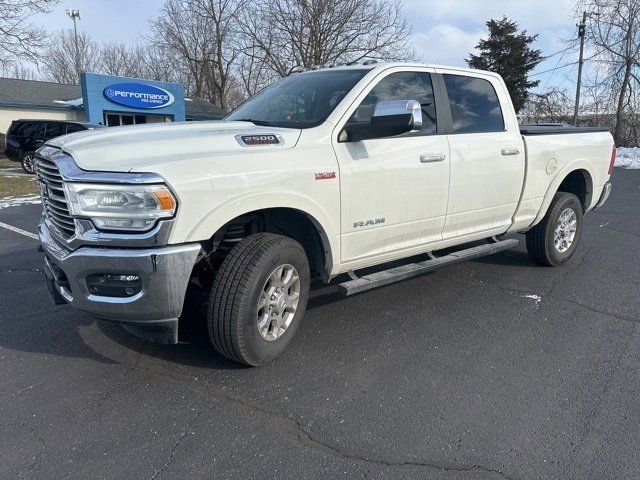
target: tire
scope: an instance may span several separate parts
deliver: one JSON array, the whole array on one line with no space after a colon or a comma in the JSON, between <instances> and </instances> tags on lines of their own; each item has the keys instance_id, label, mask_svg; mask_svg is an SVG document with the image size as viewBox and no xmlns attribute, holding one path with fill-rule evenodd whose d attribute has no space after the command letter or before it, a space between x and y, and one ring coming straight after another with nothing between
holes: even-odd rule
<instances>
[{"instance_id":1,"label":"tire","mask_svg":"<svg viewBox=\"0 0 640 480\"><path fill-rule=\"evenodd\" d=\"M574 194L563 192L557 192L554 197L544 218L526 234L526 242L527 250L531 258L541 265L550 266L558 266L572 257L580 240L583 223L583 213L582 206L579 200ZM563 224L567 228L557 228ZM560 230L556 234L556 229ZM573 230L573 236L570 235Z\"/></svg>"},{"instance_id":2,"label":"tire","mask_svg":"<svg viewBox=\"0 0 640 480\"><path fill-rule=\"evenodd\" d=\"M210 340L215 349L222 355L237 362L252 366L258 366L268 362L283 352L298 328L306 310L310 281L309 264L303 247L297 242L287 237L268 233L261 233L247 237L236 245L224 259L215 276L209 297L207 323ZM283 285L282 278L287 280L292 273L290 286L275 290L277 285ZM298 300L292 313L294 299L296 291ZM296 272L298 279L297 285L293 279Z\"/></svg>"},{"instance_id":3,"label":"tire","mask_svg":"<svg viewBox=\"0 0 640 480\"><path fill-rule=\"evenodd\" d=\"M35 152L29 151L22 154L21 159L21 164L22 168L26 173L33 174L35 173L34 168L34 160Z\"/></svg>"}]
</instances>

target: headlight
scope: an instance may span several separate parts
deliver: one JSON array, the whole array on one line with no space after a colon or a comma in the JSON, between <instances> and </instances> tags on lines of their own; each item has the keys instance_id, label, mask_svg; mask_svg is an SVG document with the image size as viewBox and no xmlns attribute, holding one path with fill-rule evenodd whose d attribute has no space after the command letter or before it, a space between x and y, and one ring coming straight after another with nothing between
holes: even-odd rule
<instances>
[{"instance_id":1,"label":"headlight","mask_svg":"<svg viewBox=\"0 0 640 480\"><path fill-rule=\"evenodd\" d=\"M91 219L96 227L103 230L138 231L144 231L150 229L158 219L171 217L175 214L176 206L176 200L168 188L163 185L121 185L70 183L64 183L72 215Z\"/></svg>"}]
</instances>

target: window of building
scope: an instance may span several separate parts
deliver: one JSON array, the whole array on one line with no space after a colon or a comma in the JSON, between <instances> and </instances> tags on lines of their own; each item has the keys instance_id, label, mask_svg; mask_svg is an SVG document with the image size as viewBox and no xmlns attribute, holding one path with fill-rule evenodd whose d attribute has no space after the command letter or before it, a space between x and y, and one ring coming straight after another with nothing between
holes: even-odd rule
<instances>
[{"instance_id":1,"label":"window of building","mask_svg":"<svg viewBox=\"0 0 640 480\"><path fill-rule=\"evenodd\" d=\"M489 81L480 78L467 76L444 74L444 81L449 99L453 124L452 129L453 133L490 132L504 131L505 127L501 106L495 90Z\"/></svg>"},{"instance_id":2,"label":"window of building","mask_svg":"<svg viewBox=\"0 0 640 480\"><path fill-rule=\"evenodd\" d=\"M112 126L120 126L120 115L116 114L112 114L106 113L104 115L105 120L104 124L109 127Z\"/></svg>"},{"instance_id":3,"label":"window of building","mask_svg":"<svg viewBox=\"0 0 640 480\"><path fill-rule=\"evenodd\" d=\"M143 124L157 122L165 122L167 117L163 115L146 115L104 112L103 116L104 118L104 124L107 126L118 126Z\"/></svg>"}]
</instances>

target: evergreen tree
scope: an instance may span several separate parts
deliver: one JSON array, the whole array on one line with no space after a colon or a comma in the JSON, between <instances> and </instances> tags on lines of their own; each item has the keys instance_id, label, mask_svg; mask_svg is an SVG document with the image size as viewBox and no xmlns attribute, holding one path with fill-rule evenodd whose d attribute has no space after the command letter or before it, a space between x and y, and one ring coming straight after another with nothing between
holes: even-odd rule
<instances>
[{"instance_id":1,"label":"evergreen tree","mask_svg":"<svg viewBox=\"0 0 640 480\"><path fill-rule=\"evenodd\" d=\"M518 24L504 16L501 20L491 20L486 23L489 30L489 37L485 40L480 40L476 47L480 51L479 55L470 54L470 58L465 60L470 67L495 72L502 76L510 93L516 112L520 111L527 101L529 89L537 86L540 81L529 81L528 74L542 60L541 51L530 47L539 35L528 36L526 30L518 32Z\"/></svg>"}]
</instances>

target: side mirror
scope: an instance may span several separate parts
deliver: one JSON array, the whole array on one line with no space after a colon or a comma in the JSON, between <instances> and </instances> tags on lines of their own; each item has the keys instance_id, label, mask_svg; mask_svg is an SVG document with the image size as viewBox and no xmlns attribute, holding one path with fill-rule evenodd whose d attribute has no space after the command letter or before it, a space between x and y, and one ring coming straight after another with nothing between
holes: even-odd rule
<instances>
[{"instance_id":1,"label":"side mirror","mask_svg":"<svg viewBox=\"0 0 640 480\"><path fill-rule=\"evenodd\" d=\"M339 141L344 142L355 142L367 139L383 138L394 136L413 131L419 131L422 127L422 113L421 104L415 100L388 100L378 102L375 107L370 123L353 123L346 126L339 136Z\"/></svg>"}]
</instances>

